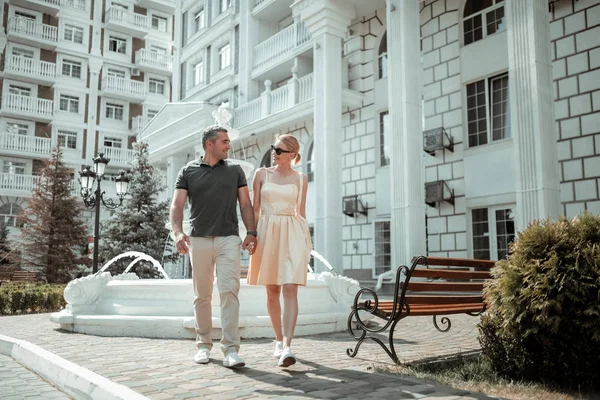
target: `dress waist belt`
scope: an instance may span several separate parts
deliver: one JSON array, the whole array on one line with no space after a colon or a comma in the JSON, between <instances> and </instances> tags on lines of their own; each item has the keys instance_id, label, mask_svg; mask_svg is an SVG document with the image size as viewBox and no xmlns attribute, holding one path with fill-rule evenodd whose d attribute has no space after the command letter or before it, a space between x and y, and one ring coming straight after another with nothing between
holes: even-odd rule
<instances>
[{"instance_id":1,"label":"dress waist belt","mask_svg":"<svg viewBox=\"0 0 600 400\"><path fill-rule=\"evenodd\" d=\"M294 216L297 214L294 212L281 212L273 213L263 212L262 214L261 212L261 217L264 216Z\"/></svg>"}]
</instances>

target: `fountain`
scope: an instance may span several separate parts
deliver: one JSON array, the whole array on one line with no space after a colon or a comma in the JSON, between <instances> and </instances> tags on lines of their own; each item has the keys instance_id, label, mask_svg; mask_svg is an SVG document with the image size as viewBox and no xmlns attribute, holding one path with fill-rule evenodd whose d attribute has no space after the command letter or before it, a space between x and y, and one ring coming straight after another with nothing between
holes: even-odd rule
<instances>
[{"instance_id":1,"label":"fountain","mask_svg":"<svg viewBox=\"0 0 600 400\"><path fill-rule=\"evenodd\" d=\"M98 273L71 281L65 289L64 295L68 304L65 309L51 315L51 320L65 330L103 336L126 336L156 338L195 338L195 322L192 303L194 297L191 279L169 279L163 269L159 269L166 279L139 279L136 274L127 272L113 277L106 269L119 258L134 257L136 263L140 260L150 261L155 266L159 263L150 256L130 252L118 256L108 262ZM309 272L306 286L299 288L300 311L296 332L297 336L346 330L347 320L354 297L360 288L357 281L328 272L315 273ZM264 287L248 285L243 278L239 295L240 305L240 333L243 338L271 337L273 333L266 308L266 293ZM220 338L220 307L217 286L214 284L212 304L213 330L212 336L216 339ZM132 261L126 272L134 265Z\"/></svg>"},{"instance_id":2,"label":"fountain","mask_svg":"<svg viewBox=\"0 0 600 400\"><path fill-rule=\"evenodd\" d=\"M71 281L64 290L64 297L68 304L64 310L51 314L51 320L65 330L103 336L127 336L153 338L195 338L195 322L192 303L194 297L191 279L171 279L158 261L143 253L135 252L126 252L108 261L98 273ZM313 250L312 254L328 266L330 272L308 273L307 285L298 289L300 307L296 332L297 336L346 330L348 316L356 294L360 288L356 280L337 275L326 259ZM273 333L266 307L266 292L264 287L248 285L244 278L240 283L240 334L244 338L272 337ZM150 262L164 279L142 279L129 271L140 261ZM213 339L221 338L220 309L220 297L215 283L212 297ZM223 105L213 115L218 123L228 129L230 138L235 139L240 133L226 125L232 117ZM112 276L108 270L112 264L123 258L134 258L121 275ZM251 163L241 160L229 160L240 164L248 177L254 167ZM245 237L245 227L240 223L240 236ZM367 321L372 315L368 314L360 317ZM189 224L184 222L184 231L189 231Z\"/></svg>"}]
</instances>

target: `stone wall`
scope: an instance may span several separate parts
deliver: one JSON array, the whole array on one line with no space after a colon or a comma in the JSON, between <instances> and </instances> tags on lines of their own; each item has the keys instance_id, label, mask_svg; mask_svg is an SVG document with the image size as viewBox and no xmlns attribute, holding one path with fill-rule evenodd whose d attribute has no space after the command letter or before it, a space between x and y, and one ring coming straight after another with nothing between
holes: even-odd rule
<instances>
[{"instance_id":1,"label":"stone wall","mask_svg":"<svg viewBox=\"0 0 600 400\"><path fill-rule=\"evenodd\" d=\"M600 19L600 0L580 0L576 2L566 1L556 2L550 15L551 48L553 53L553 76L555 88L555 114L559 136L558 145L561 179L561 201L563 205L563 213L570 218L586 210L595 214L600 214Z\"/></svg>"},{"instance_id":2,"label":"stone wall","mask_svg":"<svg viewBox=\"0 0 600 400\"><path fill-rule=\"evenodd\" d=\"M454 151L439 150L433 155L425 155L426 173L426 183L444 179L455 192L455 205L443 202L427 208L428 224L428 255L459 257L467 257L467 249L465 189L463 158L463 140L462 109L462 89L460 71L459 10L459 0L437 0L424 6L421 12L422 75L424 106L425 130L443 127L454 139Z\"/></svg>"}]
</instances>

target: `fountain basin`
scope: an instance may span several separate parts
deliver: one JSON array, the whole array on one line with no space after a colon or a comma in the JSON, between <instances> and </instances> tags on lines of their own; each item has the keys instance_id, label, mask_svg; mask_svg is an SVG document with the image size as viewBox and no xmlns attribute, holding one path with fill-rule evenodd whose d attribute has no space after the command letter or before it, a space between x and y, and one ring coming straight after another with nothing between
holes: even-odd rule
<instances>
[{"instance_id":1,"label":"fountain basin","mask_svg":"<svg viewBox=\"0 0 600 400\"><path fill-rule=\"evenodd\" d=\"M61 329L75 332L105 336L126 336L152 338L195 338L195 323L192 304L194 296L191 280L138 279L134 274L124 274L112 278L108 272L71 281L65 290L65 297L69 303L65 309L51 315L51 320L60 325ZM309 273L307 285L299 288L299 315L295 336L342 331L347 328L347 320L354 297L359 288L358 282L345 277L335 276L327 271L319 274ZM243 338L273 337L273 332L266 308L266 294L264 286L247 285L243 279L240 290L240 333ZM212 298L213 339L219 339L221 334L219 294L215 283Z\"/></svg>"}]
</instances>

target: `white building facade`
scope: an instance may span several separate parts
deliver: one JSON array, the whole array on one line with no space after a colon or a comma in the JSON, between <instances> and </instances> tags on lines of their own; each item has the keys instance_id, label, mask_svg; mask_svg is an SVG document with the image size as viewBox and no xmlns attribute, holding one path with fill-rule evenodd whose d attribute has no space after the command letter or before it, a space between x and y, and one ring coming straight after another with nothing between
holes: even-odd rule
<instances>
[{"instance_id":1,"label":"white building facade","mask_svg":"<svg viewBox=\"0 0 600 400\"><path fill-rule=\"evenodd\" d=\"M509 242L532 220L563 215L571 218L584 211L600 214L600 0L390 0L384 1L298 0L182 1L175 13L174 99L182 104L169 104L137 137L150 143L151 158L163 164L171 193L178 169L201 154L200 130L214 122L213 111L226 102L233 113L232 124L241 134L233 143L232 157L252 162L255 168L270 165L269 147L280 133L292 133L301 141L303 162L299 169L309 176L307 216L312 229L315 250L324 255L338 272L366 281L409 261L417 254L494 259L506 257Z\"/></svg>"},{"instance_id":2,"label":"white building facade","mask_svg":"<svg viewBox=\"0 0 600 400\"><path fill-rule=\"evenodd\" d=\"M147 122L171 99L171 86L173 67L173 43L175 0L3 0L0 13L3 23L0 37L3 65L0 82L2 100L0 104L0 216L16 238L18 231L16 217L21 209L26 209L43 160L49 158L53 147L61 145L66 163L74 170L74 195L79 196L79 185L75 183L82 166L92 164L93 157L102 152L110 160L105 177L104 187L107 196L116 198L114 180L119 170L130 168L133 155L132 144Z\"/></svg>"}]
</instances>

